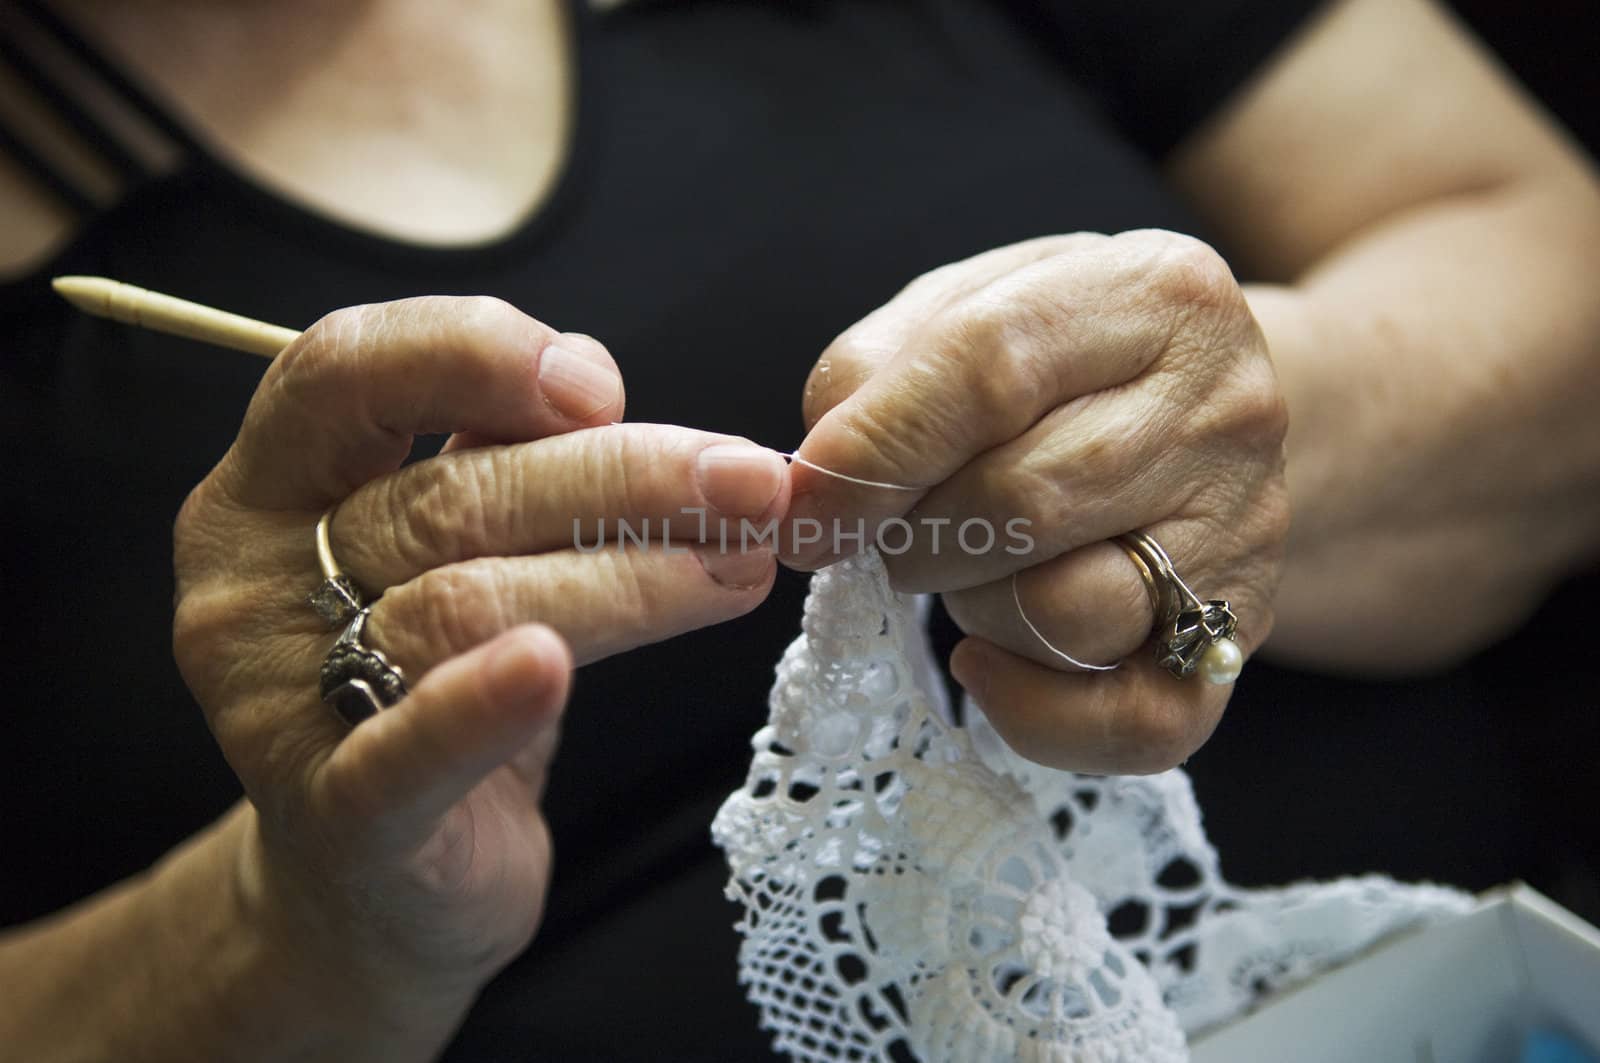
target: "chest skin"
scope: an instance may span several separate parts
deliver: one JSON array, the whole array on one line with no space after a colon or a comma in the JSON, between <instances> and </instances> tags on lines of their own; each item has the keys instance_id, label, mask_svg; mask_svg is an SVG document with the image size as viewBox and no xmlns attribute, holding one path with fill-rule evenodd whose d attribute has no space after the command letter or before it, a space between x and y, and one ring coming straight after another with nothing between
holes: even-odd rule
<instances>
[{"instance_id":1,"label":"chest skin","mask_svg":"<svg viewBox=\"0 0 1600 1063\"><path fill-rule=\"evenodd\" d=\"M447 7L415 0L379 0L358 4L220 2L115 4L74 0L56 5L79 31L166 103L177 119L230 165L287 199L350 227L435 247L480 243L500 238L541 205L555 181L570 142L575 61L571 12L564 0L475 0ZM23 189L0 180L0 212L19 206ZM94 91L75 68L62 68L69 96ZM0 237L0 262L14 259L5 239ZM63 213L53 223L68 231L76 220Z\"/></svg>"}]
</instances>

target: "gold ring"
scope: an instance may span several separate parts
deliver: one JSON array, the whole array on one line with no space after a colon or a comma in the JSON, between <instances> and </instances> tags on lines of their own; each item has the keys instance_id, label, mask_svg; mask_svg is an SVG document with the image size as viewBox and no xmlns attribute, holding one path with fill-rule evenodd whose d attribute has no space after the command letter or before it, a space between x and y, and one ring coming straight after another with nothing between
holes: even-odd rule
<instances>
[{"instance_id":1,"label":"gold ring","mask_svg":"<svg viewBox=\"0 0 1600 1063\"><path fill-rule=\"evenodd\" d=\"M1237 620L1227 600L1201 600L1178 575L1167 552L1147 533L1139 531L1118 535L1115 540L1136 566L1150 598L1155 619L1152 630L1158 664L1179 679L1198 673L1211 683L1225 685L1235 682L1242 669L1244 657L1235 640Z\"/></svg>"},{"instance_id":2,"label":"gold ring","mask_svg":"<svg viewBox=\"0 0 1600 1063\"><path fill-rule=\"evenodd\" d=\"M307 601L332 630L345 626L365 607L364 596L349 577L344 574L333 555L330 539L330 527L337 505L326 510L317 523L315 532L316 552L324 581L308 596Z\"/></svg>"}]
</instances>

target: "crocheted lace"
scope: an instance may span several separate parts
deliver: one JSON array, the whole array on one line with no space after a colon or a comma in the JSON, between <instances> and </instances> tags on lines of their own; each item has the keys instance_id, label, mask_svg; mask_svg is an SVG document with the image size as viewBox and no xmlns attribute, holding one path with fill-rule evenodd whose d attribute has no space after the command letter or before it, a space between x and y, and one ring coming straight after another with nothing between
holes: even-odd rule
<instances>
[{"instance_id":1,"label":"crocheted lace","mask_svg":"<svg viewBox=\"0 0 1600 1063\"><path fill-rule=\"evenodd\" d=\"M1187 777L1180 769L1149 777L1093 777L1039 767L1011 753L971 702L964 705L966 727L954 727L914 600L890 591L880 560L872 551L814 576L800 636L782 657L746 784L726 800L712 827L732 871L727 895L743 904L739 977L778 1049L800 1060L1038 1061L1042 1063L1165 1063L1188 1059L1185 1036L1238 1015L1269 994L1350 957L1393 932L1465 911L1472 900L1455 891L1370 877L1266 891L1236 889L1223 881Z\"/></svg>"}]
</instances>

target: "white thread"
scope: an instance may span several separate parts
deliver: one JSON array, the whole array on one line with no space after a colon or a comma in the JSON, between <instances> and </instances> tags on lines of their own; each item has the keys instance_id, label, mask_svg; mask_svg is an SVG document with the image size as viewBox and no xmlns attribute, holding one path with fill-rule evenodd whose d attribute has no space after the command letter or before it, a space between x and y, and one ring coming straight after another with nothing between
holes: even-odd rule
<instances>
[{"instance_id":1,"label":"white thread","mask_svg":"<svg viewBox=\"0 0 1600 1063\"><path fill-rule=\"evenodd\" d=\"M1022 606L1017 584L1017 573L1013 572L1011 581L1013 598L1019 615L1023 622L1044 647L1060 658L1081 670L1093 672L1101 672L1115 670L1120 667L1121 661L1106 665L1093 664L1079 660L1054 646L1033 623ZM860 485L906 491L923 490L916 487L866 480L825 468L800 457L797 452L779 452L781 456L824 474Z\"/></svg>"},{"instance_id":2,"label":"white thread","mask_svg":"<svg viewBox=\"0 0 1600 1063\"><path fill-rule=\"evenodd\" d=\"M1114 670L1120 667L1121 661L1106 665L1099 665L1083 662L1055 647L1039 630L1028 617L1021 603L1017 580L1018 573L1013 572L1011 582L1012 595L1019 615L1027 627L1039 640L1050 651L1071 664L1083 670L1098 672Z\"/></svg>"},{"instance_id":3,"label":"white thread","mask_svg":"<svg viewBox=\"0 0 1600 1063\"><path fill-rule=\"evenodd\" d=\"M833 477L863 486L875 487L903 491L921 491L925 488L913 486L866 480L831 470L811 462L799 456L797 452L779 452L781 456L814 470Z\"/></svg>"}]
</instances>

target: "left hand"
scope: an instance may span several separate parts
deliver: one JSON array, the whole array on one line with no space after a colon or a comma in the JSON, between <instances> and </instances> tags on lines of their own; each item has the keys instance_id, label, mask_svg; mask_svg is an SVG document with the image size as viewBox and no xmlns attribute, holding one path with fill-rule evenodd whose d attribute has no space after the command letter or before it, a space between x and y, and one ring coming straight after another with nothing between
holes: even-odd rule
<instances>
[{"instance_id":1,"label":"left hand","mask_svg":"<svg viewBox=\"0 0 1600 1063\"><path fill-rule=\"evenodd\" d=\"M1046 237L998 249L927 273L832 343L812 372L803 401L809 432L798 454L809 463L867 481L916 486L913 492L855 485L795 463L789 531L800 517L822 522L822 541L797 548L788 536L784 561L809 570L837 558L831 530L880 529L898 552L883 550L893 583L901 590L944 593L947 606L968 636L952 654L951 670L1017 752L1042 763L1089 772L1155 772L1181 763L1210 736L1233 688L1167 674L1143 645L1152 631L1153 611L1137 569L1111 537L1144 529L1166 549L1179 575L1203 598L1227 598L1239 620L1237 643L1248 656L1268 635L1288 524L1283 445L1288 419L1264 339L1227 264L1201 241L1162 230ZM1013 596L1013 575L1028 618L1053 645L1083 662L1126 662L1109 673L1075 671L1026 627Z\"/></svg>"}]
</instances>

